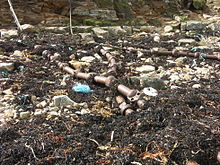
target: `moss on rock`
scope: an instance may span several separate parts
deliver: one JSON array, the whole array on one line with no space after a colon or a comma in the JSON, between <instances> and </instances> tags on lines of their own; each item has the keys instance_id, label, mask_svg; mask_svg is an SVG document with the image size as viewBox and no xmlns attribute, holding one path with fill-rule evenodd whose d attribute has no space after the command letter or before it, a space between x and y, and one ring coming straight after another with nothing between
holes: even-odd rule
<instances>
[{"instance_id":1,"label":"moss on rock","mask_svg":"<svg viewBox=\"0 0 220 165\"><path fill-rule=\"evenodd\" d=\"M206 0L193 0L193 7L196 9L203 9L204 8L206 4Z\"/></svg>"},{"instance_id":2,"label":"moss on rock","mask_svg":"<svg viewBox=\"0 0 220 165\"><path fill-rule=\"evenodd\" d=\"M113 4L112 0L94 0L94 1L97 5L98 7L112 9L113 8Z\"/></svg>"},{"instance_id":3,"label":"moss on rock","mask_svg":"<svg viewBox=\"0 0 220 165\"><path fill-rule=\"evenodd\" d=\"M89 18L90 19L85 19L84 22L85 25L94 26L113 26L117 25L117 23L112 21L105 20L101 20Z\"/></svg>"}]
</instances>

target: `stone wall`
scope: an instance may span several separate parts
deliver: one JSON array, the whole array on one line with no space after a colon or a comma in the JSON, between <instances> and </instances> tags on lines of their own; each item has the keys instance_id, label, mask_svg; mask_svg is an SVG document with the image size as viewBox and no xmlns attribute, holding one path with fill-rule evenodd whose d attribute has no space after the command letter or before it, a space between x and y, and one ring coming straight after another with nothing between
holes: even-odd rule
<instances>
[{"instance_id":1,"label":"stone wall","mask_svg":"<svg viewBox=\"0 0 220 165\"><path fill-rule=\"evenodd\" d=\"M78 21L79 23L83 23L83 20L88 18L108 20L112 21L116 21L121 19L128 20L137 19L141 22L146 23L142 20L146 20L150 17L165 15L171 15L177 12L180 7L186 4L191 5L193 0L72 0L72 6L73 10L72 14L74 20ZM13 6L18 17L21 23L38 24L40 23L45 24L60 24L67 23L69 19L68 17L69 13L69 5L68 0L12 0ZM1 0L0 15L0 26L14 25L14 21L8 6L7 0ZM198 0L203 1L205 0Z\"/></svg>"}]
</instances>

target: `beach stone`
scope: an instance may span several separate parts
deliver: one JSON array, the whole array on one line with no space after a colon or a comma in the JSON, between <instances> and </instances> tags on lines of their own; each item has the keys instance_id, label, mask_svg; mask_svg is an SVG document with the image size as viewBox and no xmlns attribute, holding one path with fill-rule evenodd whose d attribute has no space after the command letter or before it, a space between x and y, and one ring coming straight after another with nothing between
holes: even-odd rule
<instances>
[{"instance_id":1,"label":"beach stone","mask_svg":"<svg viewBox=\"0 0 220 165\"><path fill-rule=\"evenodd\" d=\"M109 37L109 32L108 31L103 29L104 28L96 27L92 29L93 33L98 37L101 38L105 38Z\"/></svg>"},{"instance_id":2,"label":"beach stone","mask_svg":"<svg viewBox=\"0 0 220 165\"><path fill-rule=\"evenodd\" d=\"M167 33L173 31L173 27L169 25L168 25L164 27L164 32Z\"/></svg>"},{"instance_id":3,"label":"beach stone","mask_svg":"<svg viewBox=\"0 0 220 165\"><path fill-rule=\"evenodd\" d=\"M180 65L185 63L187 59L187 57L180 57L175 60L175 61L177 65Z\"/></svg>"},{"instance_id":4,"label":"beach stone","mask_svg":"<svg viewBox=\"0 0 220 165\"><path fill-rule=\"evenodd\" d=\"M195 84L191 87L196 89L198 88L201 88L201 85L199 84Z\"/></svg>"},{"instance_id":5,"label":"beach stone","mask_svg":"<svg viewBox=\"0 0 220 165\"><path fill-rule=\"evenodd\" d=\"M121 26L111 26L113 27L108 27L107 29L111 35L122 35L127 33L127 31L126 30L121 28Z\"/></svg>"},{"instance_id":6,"label":"beach stone","mask_svg":"<svg viewBox=\"0 0 220 165\"><path fill-rule=\"evenodd\" d=\"M92 56L84 56L86 57L82 57L80 60L84 62L90 63L94 61L95 59L96 61L96 58Z\"/></svg>"},{"instance_id":7,"label":"beach stone","mask_svg":"<svg viewBox=\"0 0 220 165\"><path fill-rule=\"evenodd\" d=\"M14 63L0 63L0 71L3 72L10 72L14 70L15 68Z\"/></svg>"},{"instance_id":8,"label":"beach stone","mask_svg":"<svg viewBox=\"0 0 220 165\"><path fill-rule=\"evenodd\" d=\"M155 67L151 65L144 65L140 67L135 68L137 69L135 70L142 73L144 72L147 73L145 72L150 72L155 71Z\"/></svg>"},{"instance_id":9,"label":"beach stone","mask_svg":"<svg viewBox=\"0 0 220 165\"><path fill-rule=\"evenodd\" d=\"M35 32L36 31L36 27L32 25L28 24L23 24L22 26L21 24L22 31L25 32Z\"/></svg>"},{"instance_id":10,"label":"beach stone","mask_svg":"<svg viewBox=\"0 0 220 165\"><path fill-rule=\"evenodd\" d=\"M200 21L187 21L189 22L185 22L181 24L181 30L184 31L188 31L193 30L197 31L205 29L208 24L208 23Z\"/></svg>"},{"instance_id":11,"label":"beach stone","mask_svg":"<svg viewBox=\"0 0 220 165\"><path fill-rule=\"evenodd\" d=\"M29 118L31 116L31 112L27 111L23 112L20 113L20 118L25 119Z\"/></svg>"},{"instance_id":12,"label":"beach stone","mask_svg":"<svg viewBox=\"0 0 220 165\"><path fill-rule=\"evenodd\" d=\"M18 30L12 29L13 30L8 30L2 29L4 30L0 30L1 36L3 38L17 37L18 35Z\"/></svg>"},{"instance_id":13,"label":"beach stone","mask_svg":"<svg viewBox=\"0 0 220 165\"><path fill-rule=\"evenodd\" d=\"M178 41L179 45L186 44L195 44L196 42L196 40L192 39L179 39Z\"/></svg>"},{"instance_id":14,"label":"beach stone","mask_svg":"<svg viewBox=\"0 0 220 165\"><path fill-rule=\"evenodd\" d=\"M167 88L166 87L166 85L162 79L157 78L153 78L147 75L145 76L141 76L140 79L142 88L143 87L151 87L158 90L163 89Z\"/></svg>"},{"instance_id":15,"label":"beach stone","mask_svg":"<svg viewBox=\"0 0 220 165\"><path fill-rule=\"evenodd\" d=\"M95 43L95 41L91 33L79 33L79 34L84 42L87 43Z\"/></svg>"},{"instance_id":16,"label":"beach stone","mask_svg":"<svg viewBox=\"0 0 220 165\"><path fill-rule=\"evenodd\" d=\"M64 106L77 104L67 96L65 95L58 95L60 96L55 96L53 97L54 105L55 106Z\"/></svg>"}]
</instances>

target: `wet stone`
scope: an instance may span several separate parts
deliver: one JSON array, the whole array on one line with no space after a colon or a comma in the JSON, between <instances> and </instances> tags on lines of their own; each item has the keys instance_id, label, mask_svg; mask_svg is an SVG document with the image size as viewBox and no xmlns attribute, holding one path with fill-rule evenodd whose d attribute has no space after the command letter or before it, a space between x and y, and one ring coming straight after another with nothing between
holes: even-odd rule
<instances>
[{"instance_id":1,"label":"wet stone","mask_svg":"<svg viewBox=\"0 0 220 165\"><path fill-rule=\"evenodd\" d=\"M64 106L77 104L67 96L65 95L58 95L60 96L55 96L53 97L54 105L55 106Z\"/></svg>"},{"instance_id":2,"label":"wet stone","mask_svg":"<svg viewBox=\"0 0 220 165\"><path fill-rule=\"evenodd\" d=\"M31 112L27 111L25 112L21 112L20 114L20 118L25 119L29 118L31 116Z\"/></svg>"},{"instance_id":3,"label":"wet stone","mask_svg":"<svg viewBox=\"0 0 220 165\"><path fill-rule=\"evenodd\" d=\"M155 71L155 67L151 65L144 65L140 67L137 67L136 70L138 72L143 72L141 73L146 72L144 73L149 72Z\"/></svg>"},{"instance_id":4,"label":"wet stone","mask_svg":"<svg viewBox=\"0 0 220 165\"><path fill-rule=\"evenodd\" d=\"M14 63L0 63L0 72L10 72L14 70L15 68Z\"/></svg>"}]
</instances>

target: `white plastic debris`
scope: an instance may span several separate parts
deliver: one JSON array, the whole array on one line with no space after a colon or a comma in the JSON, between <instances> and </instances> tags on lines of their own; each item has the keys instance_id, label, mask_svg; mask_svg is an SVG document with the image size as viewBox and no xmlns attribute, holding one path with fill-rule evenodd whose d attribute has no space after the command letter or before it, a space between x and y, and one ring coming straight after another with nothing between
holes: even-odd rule
<instances>
[{"instance_id":1,"label":"white plastic debris","mask_svg":"<svg viewBox=\"0 0 220 165\"><path fill-rule=\"evenodd\" d=\"M155 89L151 87L148 87L143 89L143 93L148 96L157 96L158 95L158 91Z\"/></svg>"}]
</instances>

